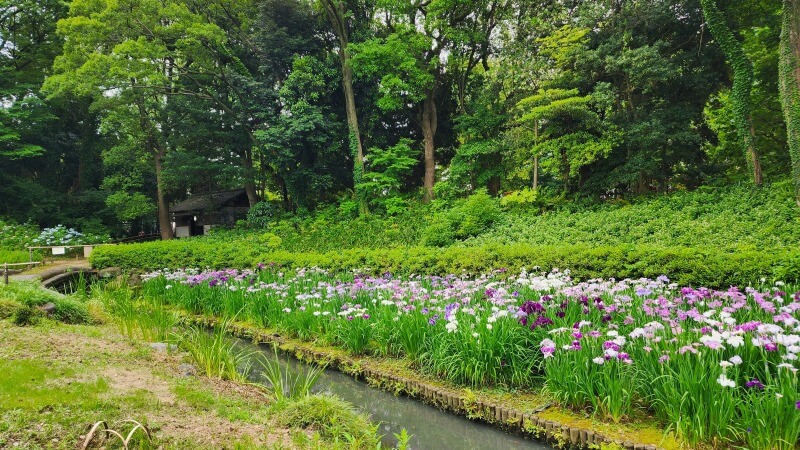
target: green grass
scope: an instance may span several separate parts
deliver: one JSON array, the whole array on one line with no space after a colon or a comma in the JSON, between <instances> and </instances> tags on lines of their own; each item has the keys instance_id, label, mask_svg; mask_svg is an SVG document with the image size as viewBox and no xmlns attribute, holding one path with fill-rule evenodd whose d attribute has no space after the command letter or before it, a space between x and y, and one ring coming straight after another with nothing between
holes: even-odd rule
<instances>
[{"instance_id":1,"label":"green grass","mask_svg":"<svg viewBox=\"0 0 800 450\"><path fill-rule=\"evenodd\" d=\"M0 403L6 408L30 411L37 411L46 407L65 406L69 405L79 408L89 408L98 407L98 396L108 391L108 383L101 378L91 382L73 382L63 385L46 382L56 378L69 378L75 376L75 370L70 368L55 368L42 361L34 360L26 360L16 361L0 360Z\"/></svg>"},{"instance_id":2,"label":"green grass","mask_svg":"<svg viewBox=\"0 0 800 450\"><path fill-rule=\"evenodd\" d=\"M234 339L230 338L227 328L227 322L223 322L211 332L201 328L193 327L187 330L179 339L180 346L185 349L204 375L210 378L224 379L245 382L252 367L252 353L242 351L236 348Z\"/></svg>"},{"instance_id":3,"label":"green grass","mask_svg":"<svg viewBox=\"0 0 800 450\"><path fill-rule=\"evenodd\" d=\"M254 449L259 448L318 448L322 449L375 448L378 438L367 419L354 413L348 405L335 404L340 410L327 409L326 413L342 419L343 428L329 432L314 428L302 421L284 425L283 411L294 409L290 401L275 405L263 391L252 386L225 382L216 382L204 377L179 378L170 367L179 363L179 356L159 354L143 344L119 338L111 326L66 325L52 321L43 321L39 326L20 328L0 319L0 411L0 448L51 449L61 450L74 449L92 424L104 419L112 429L125 432L131 428L123 420L132 419L148 425L154 437L153 443L146 443L142 434L131 448L191 449L218 448ZM267 434L273 437L259 443L239 430L257 432L261 440ZM147 380L125 385L130 371ZM357 436L359 440L353 447L343 436ZM309 445L296 445L295 440L304 442ZM164 395L173 397L165 401Z\"/></svg>"},{"instance_id":4,"label":"green grass","mask_svg":"<svg viewBox=\"0 0 800 450\"><path fill-rule=\"evenodd\" d=\"M52 302L55 306L52 319L71 324L87 324L97 321L90 313L86 298L82 296L64 296L50 290L42 288L37 282L12 282L8 285L0 284L0 304L5 305L0 307L0 318L12 310L17 314L21 312L30 311L34 308ZM20 304L21 308L15 308L13 304Z\"/></svg>"},{"instance_id":5,"label":"green grass","mask_svg":"<svg viewBox=\"0 0 800 450\"><path fill-rule=\"evenodd\" d=\"M377 448L379 441L376 426L370 423L366 416L356 413L349 404L336 397L321 395L315 395L276 404L276 409L280 414L280 423L286 427L306 429L314 431L323 439L351 448L360 449Z\"/></svg>"}]
</instances>

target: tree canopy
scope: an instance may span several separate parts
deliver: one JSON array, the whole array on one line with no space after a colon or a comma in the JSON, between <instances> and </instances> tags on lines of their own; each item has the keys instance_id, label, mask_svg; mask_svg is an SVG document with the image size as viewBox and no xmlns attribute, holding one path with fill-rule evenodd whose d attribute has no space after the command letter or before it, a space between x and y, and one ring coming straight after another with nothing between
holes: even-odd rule
<instances>
[{"instance_id":1,"label":"tree canopy","mask_svg":"<svg viewBox=\"0 0 800 450\"><path fill-rule=\"evenodd\" d=\"M720 2L711 0L626 2L593 1L449 0L140 0L0 1L0 197L0 214L22 221L102 228L117 234L160 229L164 238L171 238L169 205L197 193L244 187L251 205L268 200L287 213L302 214L332 205L357 214L392 214L417 202L440 198L446 202L484 189L494 197L534 190L540 196L598 199L691 189L704 185L748 180L757 184L792 177L800 188L797 128L798 57L797 2Z\"/></svg>"}]
</instances>

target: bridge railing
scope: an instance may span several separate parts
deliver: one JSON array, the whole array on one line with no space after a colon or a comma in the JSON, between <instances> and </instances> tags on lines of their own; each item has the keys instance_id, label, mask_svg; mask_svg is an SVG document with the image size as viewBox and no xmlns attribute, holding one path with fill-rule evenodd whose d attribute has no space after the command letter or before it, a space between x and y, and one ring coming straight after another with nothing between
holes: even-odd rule
<instances>
[{"instance_id":1,"label":"bridge railing","mask_svg":"<svg viewBox=\"0 0 800 450\"><path fill-rule=\"evenodd\" d=\"M28 268L32 265L42 264L40 262L29 262L25 263L2 263L4 284L7 285L9 284L9 267L23 266L27 266Z\"/></svg>"},{"instance_id":2,"label":"bridge railing","mask_svg":"<svg viewBox=\"0 0 800 450\"><path fill-rule=\"evenodd\" d=\"M34 250L50 250L53 256L65 255L67 249L78 248L83 248L83 257L88 258L91 254L94 248L103 245L115 245L113 244L87 244L83 245L67 245L45 246L28 246L29 254L29 261L33 263Z\"/></svg>"}]
</instances>

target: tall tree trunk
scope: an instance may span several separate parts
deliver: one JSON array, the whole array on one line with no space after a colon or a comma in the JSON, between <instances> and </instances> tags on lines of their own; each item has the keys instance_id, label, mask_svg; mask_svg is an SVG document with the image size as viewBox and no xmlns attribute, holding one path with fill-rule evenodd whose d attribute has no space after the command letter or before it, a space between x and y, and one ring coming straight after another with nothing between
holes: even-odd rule
<instances>
[{"instance_id":1,"label":"tall tree trunk","mask_svg":"<svg viewBox=\"0 0 800 450\"><path fill-rule=\"evenodd\" d=\"M349 51L346 47L340 51L340 57L342 68L342 81L346 104L346 111L351 149L354 154L354 181L357 183L361 181L361 177L364 169L364 155L355 101L353 85L353 74Z\"/></svg>"},{"instance_id":2,"label":"tall tree trunk","mask_svg":"<svg viewBox=\"0 0 800 450\"><path fill-rule=\"evenodd\" d=\"M260 199L257 193L255 181L255 171L253 162L252 151L250 150L244 150L242 157L242 162L245 173L245 179L244 186L248 199L249 205L252 207L258 203Z\"/></svg>"},{"instance_id":3,"label":"tall tree trunk","mask_svg":"<svg viewBox=\"0 0 800 450\"><path fill-rule=\"evenodd\" d=\"M167 203L163 186L163 163L164 153L160 151L154 156L155 162L157 189L158 221L162 240L169 240L174 238L169 212L169 207Z\"/></svg>"},{"instance_id":4,"label":"tall tree trunk","mask_svg":"<svg viewBox=\"0 0 800 450\"><path fill-rule=\"evenodd\" d=\"M754 71L752 63L744 51L742 44L736 38L733 32L726 22L724 15L718 7L715 0L701 0L701 5L709 30L720 46L734 70L732 90L731 94L738 137L749 166L753 171L755 184L761 184L760 158L756 149L751 114L751 93L754 77Z\"/></svg>"},{"instance_id":5,"label":"tall tree trunk","mask_svg":"<svg viewBox=\"0 0 800 450\"><path fill-rule=\"evenodd\" d=\"M792 167L792 176L794 180L796 202L800 207L800 0L783 0L783 15L780 45L779 74L779 84L781 101L787 128L787 137Z\"/></svg>"},{"instance_id":6,"label":"tall tree trunk","mask_svg":"<svg viewBox=\"0 0 800 450\"><path fill-rule=\"evenodd\" d=\"M437 111L435 103L435 87L428 91L422 107L422 127L424 146L424 177L423 181L424 195L423 202L430 202L434 197L433 187L435 182L435 136L437 129Z\"/></svg>"},{"instance_id":7,"label":"tall tree trunk","mask_svg":"<svg viewBox=\"0 0 800 450\"><path fill-rule=\"evenodd\" d=\"M169 213L169 208L164 190L163 173L163 160L166 154L166 150L164 146L160 145L155 135L155 128L148 118L148 114L143 102L140 100L136 102L139 114L139 124L146 137L144 143L146 151L153 156L155 165L157 190L156 194L157 198L157 214L161 236L162 240L169 240L174 238L174 234L172 228Z\"/></svg>"},{"instance_id":8,"label":"tall tree trunk","mask_svg":"<svg viewBox=\"0 0 800 450\"><path fill-rule=\"evenodd\" d=\"M321 0L333 29L339 41L339 55L342 72L342 86L345 97L347 121L348 125L350 148L354 158L354 166L353 170L354 186L358 185L361 181L364 169L364 155L358 119L353 86L353 74L349 49L349 37L346 19L348 13L342 0Z\"/></svg>"},{"instance_id":9,"label":"tall tree trunk","mask_svg":"<svg viewBox=\"0 0 800 450\"><path fill-rule=\"evenodd\" d=\"M500 178L497 176L493 176L488 180L487 187L488 191L491 196L495 197L499 196L500 188Z\"/></svg>"}]
</instances>

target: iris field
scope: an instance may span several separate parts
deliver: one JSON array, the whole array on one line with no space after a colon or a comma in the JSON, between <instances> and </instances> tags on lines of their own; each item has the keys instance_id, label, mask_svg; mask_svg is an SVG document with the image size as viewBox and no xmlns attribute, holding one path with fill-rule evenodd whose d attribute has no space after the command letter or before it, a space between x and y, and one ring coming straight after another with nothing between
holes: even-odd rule
<instances>
[{"instance_id":1,"label":"iris field","mask_svg":"<svg viewBox=\"0 0 800 450\"><path fill-rule=\"evenodd\" d=\"M511 389L546 389L561 405L590 412L602 419L621 423L644 413L652 415L692 445L702 443L715 446L742 445L752 449L796 449L800 435L800 398L798 380L800 345L800 290L780 284L722 290L678 286L663 275L657 279L572 281L568 271L507 273L501 269L480 277L448 276L371 277L357 272L336 275L316 268L287 271L261 265L255 270L192 271L158 271L143 276L144 296L193 313L247 321L298 338L339 346L353 353L409 358L420 371L471 387L499 386Z\"/></svg>"}]
</instances>

